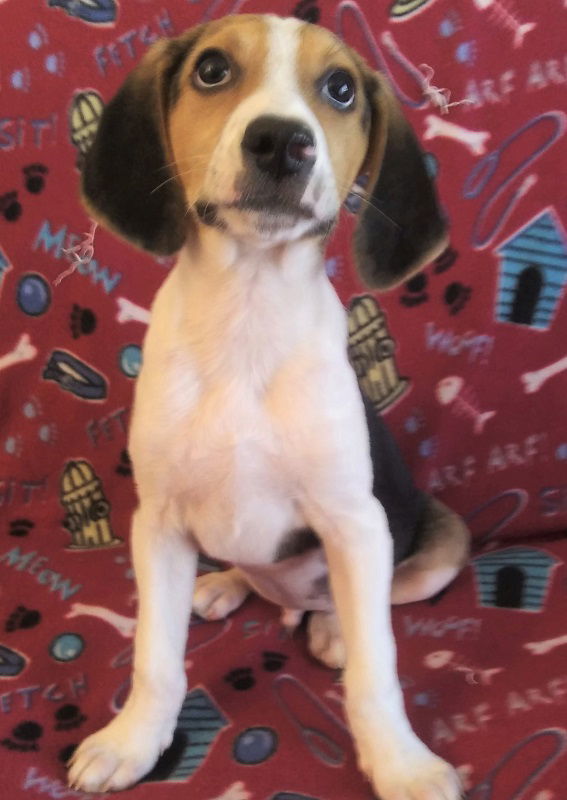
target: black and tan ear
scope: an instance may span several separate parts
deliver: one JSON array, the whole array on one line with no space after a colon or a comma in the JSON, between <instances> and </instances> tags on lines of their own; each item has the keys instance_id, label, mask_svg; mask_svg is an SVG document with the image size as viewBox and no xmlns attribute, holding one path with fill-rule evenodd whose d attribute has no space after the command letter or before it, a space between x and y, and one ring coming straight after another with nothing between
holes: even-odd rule
<instances>
[{"instance_id":1,"label":"black and tan ear","mask_svg":"<svg viewBox=\"0 0 567 800\"><path fill-rule=\"evenodd\" d=\"M381 289L390 288L403 281L437 256L445 248L447 241L447 225L438 201L434 184L427 171L424 156L415 134L403 114L389 86L381 76L366 69L366 92L371 111L369 147L365 163L368 180L366 195L369 202L363 204L354 238L354 255L360 275L368 286Z\"/></svg>"},{"instance_id":2,"label":"black and tan ear","mask_svg":"<svg viewBox=\"0 0 567 800\"><path fill-rule=\"evenodd\" d=\"M178 70L200 35L200 29L194 29L178 39L160 41L153 45L105 108L93 143L85 158L82 173L82 198L91 215L121 237L141 248L158 255L169 255L180 249L186 238L190 223L187 216L183 190L172 166L173 160L167 135L166 116L173 94L173 83Z\"/></svg>"}]
</instances>

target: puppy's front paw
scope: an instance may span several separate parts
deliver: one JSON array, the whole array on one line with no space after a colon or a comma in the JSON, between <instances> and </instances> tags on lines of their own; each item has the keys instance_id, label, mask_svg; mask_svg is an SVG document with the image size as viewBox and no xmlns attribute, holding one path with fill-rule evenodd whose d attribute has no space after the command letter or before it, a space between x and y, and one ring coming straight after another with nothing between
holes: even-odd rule
<instances>
[{"instance_id":1,"label":"puppy's front paw","mask_svg":"<svg viewBox=\"0 0 567 800\"><path fill-rule=\"evenodd\" d=\"M368 776L381 800L460 800L465 797L457 771L447 763L423 747L423 751L412 756L408 754L389 763L385 760L371 765L361 764L362 769Z\"/></svg>"},{"instance_id":2,"label":"puppy's front paw","mask_svg":"<svg viewBox=\"0 0 567 800\"><path fill-rule=\"evenodd\" d=\"M162 751L169 746L171 737L161 736L155 732L124 726L119 716L104 728L85 739L75 752L69 763L68 783L71 788L88 792L117 791L128 787L137 782L152 769Z\"/></svg>"}]
</instances>

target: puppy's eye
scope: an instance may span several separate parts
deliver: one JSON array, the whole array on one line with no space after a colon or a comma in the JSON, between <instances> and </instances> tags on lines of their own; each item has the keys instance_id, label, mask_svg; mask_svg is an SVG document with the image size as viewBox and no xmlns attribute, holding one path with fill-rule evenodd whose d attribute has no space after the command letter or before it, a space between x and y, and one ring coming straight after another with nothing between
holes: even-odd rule
<instances>
[{"instance_id":1,"label":"puppy's eye","mask_svg":"<svg viewBox=\"0 0 567 800\"><path fill-rule=\"evenodd\" d=\"M353 78L346 70L338 69L328 75L325 79L322 86L322 92L325 98L336 108L340 110L345 110L353 105L355 97L355 83Z\"/></svg>"},{"instance_id":2,"label":"puppy's eye","mask_svg":"<svg viewBox=\"0 0 567 800\"><path fill-rule=\"evenodd\" d=\"M216 87L227 83L231 77L231 68L227 58L222 52L214 50L210 50L203 53L197 63L193 76L194 83L199 88L205 88Z\"/></svg>"}]
</instances>

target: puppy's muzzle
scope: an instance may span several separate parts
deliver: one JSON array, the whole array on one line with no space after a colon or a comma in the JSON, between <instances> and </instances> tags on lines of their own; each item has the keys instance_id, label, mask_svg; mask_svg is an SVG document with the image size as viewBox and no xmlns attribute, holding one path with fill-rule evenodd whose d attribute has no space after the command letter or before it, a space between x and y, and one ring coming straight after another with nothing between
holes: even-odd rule
<instances>
[{"instance_id":1,"label":"puppy's muzzle","mask_svg":"<svg viewBox=\"0 0 567 800\"><path fill-rule=\"evenodd\" d=\"M312 169L316 159L314 135L306 125L298 121L272 115L264 115L254 120L247 126L241 144L244 160L247 165L258 170L265 176L277 181L290 177L306 179Z\"/></svg>"}]
</instances>

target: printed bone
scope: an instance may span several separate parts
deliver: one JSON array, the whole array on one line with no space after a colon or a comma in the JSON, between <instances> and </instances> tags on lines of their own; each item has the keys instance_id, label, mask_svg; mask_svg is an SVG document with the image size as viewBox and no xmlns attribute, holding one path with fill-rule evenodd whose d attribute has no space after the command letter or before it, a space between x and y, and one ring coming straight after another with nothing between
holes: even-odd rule
<instances>
[{"instance_id":1,"label":"printed bone","mask_svg":"<svg viewBox=\"0 0 567 800\"><path fill-rule=\"evenodd\" d=\"M548 379L561 372L567 370L567 355L557 361L541 369L531 372L523 373L520 377L524 385L524 393L534 393L538 391Z\"/></svg>"},{"instance_id":2,"label":"printed bone","mask_svg":"<svg viewBox=\"0 0 567 800\"><path fill-rule=\"evenodd\" d=\"M75 602L64 616L68 619L83 615L90 616L100 619L108 623L117 630L120 634L126 638L133 638L136 626L136 619L124 616L104 607L96 605L92 605Z\"/></svg>"},{"instance_id":3,"label":"printed bone","mask_svg":"<svg viewBox=\"0 0 567 800\"><path fill-rule=\"evenodd\" d=\"M137 321L145 324L149 324L150 318L150 311L142 307L123 297L116 298L119 309L116 318L119 323L125 323L131 321Z\"/></svg>"},{"instance_id":4,"label":"printed bone","mask_svg":"<svg viewBox=\"0 0 567 800\"><path fill-rule=\"evenodd\" d=\"M441 137L452 139L461 143L474 155L480 156L485 154L487 150L486 143L491 136L491 133L487 131L474 131L448 121L432 114L428 114L425 119L427 126L423 136L424 141L428 141L434 138Z\"/></svg>"},{"instance_id":5,"label":"printed bone","mask_svg":"<svg viewBox=\"0 0 567 800\"><path fill-rule=\"evenodd\" d=\"M22 334L15 347L10 351L0 357L0 371L15 364L31 360L36 357L38 351L36 347L31 343L29 334Z\"/></svg>"},{"instance_id":6,"label":"printed bone","mask_svg":"<svg viewBox=\"0 0 567 800\"><path fill-rule=\"evenodd\" d=\"M213 800L249 800L252 795L247 791L243 782L241 781L237 781L227 788L222 794Z\"/></svg>"},{"instance_id":7,"label":"printed bone","mask_svg":"<svg viewBox=\"0 0 567 800\"><path fill-rule=\"evenodd\" d=\"M567 645L567 634L552 639L535 642L524 643L524 647L535 655L543 655L560 646Z\"/></svg>"}]
</instances>

